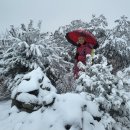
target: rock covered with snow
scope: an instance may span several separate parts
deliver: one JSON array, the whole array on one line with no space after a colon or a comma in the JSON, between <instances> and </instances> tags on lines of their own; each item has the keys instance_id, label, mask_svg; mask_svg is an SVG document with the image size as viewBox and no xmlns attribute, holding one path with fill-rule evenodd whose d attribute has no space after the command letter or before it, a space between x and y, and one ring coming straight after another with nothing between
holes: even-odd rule
<instances>
[{"instance_id":1,"label":"rock covered with snow","mask_svg":"<svg viewBox=\"0 0 130 130\"><path fill-rule=\"evenodd\" d=\"M54 93L56 93L56 89L55 88L51 83L50 81L42 71L41 68L38 68L24 75L20 83L15 87L14 88L11 95L12 101L12 105L16 105L18 108L23 109L24 108L28 110L29 108L29 111L36 110L40 107L41 107L43 102L43 98L47 95L53 92Z\"/></svg>"}]
</instances>

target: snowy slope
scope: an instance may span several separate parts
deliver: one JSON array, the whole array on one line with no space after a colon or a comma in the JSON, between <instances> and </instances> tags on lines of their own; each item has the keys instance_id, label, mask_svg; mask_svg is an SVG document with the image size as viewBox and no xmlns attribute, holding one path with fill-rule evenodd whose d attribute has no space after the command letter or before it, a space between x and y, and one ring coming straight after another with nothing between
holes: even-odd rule
<instances>
[{"instance_id":1,"label":"snowy slope","mask_svg":"<svg viewBox=\"0 0 130 130\"><path fill-rule=\"evenodd\" d=\"M82 127L83 129L84 130L104 130L104 128L102 124L94 119L92 115L99 116L100 114L97 109L98 107L93 103L89 101L88 102L79 94L65 93L67 94L58 95L57 93L55 103L54 102L53 106L47 107L48 108L43 107L37 111L31 113L23 112L19 112L19 110L15 107L11 108L10 106L11 102L12 101L0 102L0 109L1 113L0 120L0 130L30 130L28 129L35 130L65 130L70 128L70 130L81 130Z\"/></svg>"}]
</instances>

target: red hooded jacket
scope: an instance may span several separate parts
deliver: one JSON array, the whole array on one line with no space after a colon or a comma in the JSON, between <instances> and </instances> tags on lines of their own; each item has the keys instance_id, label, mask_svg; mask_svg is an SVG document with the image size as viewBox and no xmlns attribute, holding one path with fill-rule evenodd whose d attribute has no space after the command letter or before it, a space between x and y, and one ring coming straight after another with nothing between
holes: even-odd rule
<instances>
[{"instance_id":1,"label":"red hooded jacket","mask_svg":"<svg viewBox=\"0 0 130 130\"><path fill-rule=\"evenodd\" d=\"M80 61L84 64L86 64L86 56L87 54L91 54L92 48L93 50L93 46L94 45L85 43L83 44L79 44L79 47L78 45L77 50L75 58L77 61L78 63Z\"/></svg>"}]
</instances>

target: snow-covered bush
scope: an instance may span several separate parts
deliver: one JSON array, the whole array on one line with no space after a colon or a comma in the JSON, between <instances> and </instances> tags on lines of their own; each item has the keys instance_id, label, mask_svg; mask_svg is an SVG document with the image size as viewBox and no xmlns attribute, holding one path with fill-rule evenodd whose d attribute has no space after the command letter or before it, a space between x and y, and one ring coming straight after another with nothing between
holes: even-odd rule
<instances>
[{"instance_id":1,"label":"snow-covered bush","mask_svg":"<svg viewBox=\"0 0 130 130\"><path fill-rule=\"evenodd\" d=\"M113 71L111 71L115 74L118 71L125 68L126 66L127 68L130 64L129 56L130 54L130 49L127 44L127 41L120 38L116 38L112 37L110 39L105 41L105 46L103 46L99 51L101 55L101 53L106 57L107 57L108 62L110 65L111 63L113 67Z\"/></svg>"},{"instance_id":2,"label":"snow-covered bush","mask_svg":"<svg viewBox=\"0 0 130 130\"><path fill-rule=\"evenodd\" d=\"M38 68L34 70L24 75L25 76L20 75L16 77L15 76L16 83L14 84L18 86L13 86L13 88L11 88L12 93L11 94L12 102L12 106L14 106L14 105L20 109L20 110L24 110L30 112L31 112L40 108L42 105L44 101L43 100L45 96L51 93L56 93L56 89L55 88L51 83L50 81L42 71L41 68Z\"/></svg>"},{"instance_id":3,"label":"snow-covered bush","mask_svg":"<svg viewBox=\"0 0 130 130\"><path fill-rule=\"evenodd\" d=\"M40 33L40 27L36 28L33 27L33 21L30 21L27 28L23 23L21 26L21 28L16 28L13 26L12 25L10 31L9 29L8 40L11 41L11 42L7 50L4 55L3 54L5 68L4 73L5 73L14 77L16 74L21 73L27 72L32 69L36 68L41 65L42 65L43 58L45 57L45 49L43 39L45 34ZM45 62L44 64L46 64Z\"/></svg>"},{"instance_id":4,"label":"snow-covered bush","mask_svg":"<svg viewBox=\"0 0 130 130\"><path fill-rule=\"evenodd\" d=\"M6 45L6 40L5 42L4 37L0 37L0 100L2 100L10 98L10 92L7 88L9 87L5 84L5 82L7 79L7 77L3 75L4 67L3 54L4 54L6 49L7 49L5 43Z\"/></svg>"},{"instance_id":5,"label":"snow-covered bush","mask_svg":"<svg viewBox=\"0 0 130 130\"><path fill-rule=\"evenodd\" d=\"M84 67L85 72L80 72L80 76L77 80L77 87L76 91L80 92L82 91L86 92L86 98L90 99L90 100L99 104L100 111L101 111L104 113L102 119L102 123L105 125L106 129L110 130L114 129L117 130L115 126L115 124L120 124L121 127L129 129L130 128L129 124L130 120L129 115L130 117L129 109L129 105L130 95L129 97L130 92L128 89L130 84L123 79L127 79L125 78L121 78L121 72L116 76L111 73L112 69L112 66L107 64L107 62L106 58L101 55L97 55L94 59L94 63L91 67L89 63L86 64L89 64L85 66L83 65L79 65L83 68ZM108 122L104 119L107 118ZM123 76L126 77L126 76L128 73Z\"/></svg>"},{"instance_id":6,"label":"snow-covered bush","mask_svg":"<svg viewBox=\"0 0 130 130\"><path fill-rule=\"evenodd\" d=\"M130 51L130 47L129 49L130 41L130 20L129 22L126 16L122 16L121 18L115 21L116 25L113 29L110 29L106 32L107 36L106 40L105 40L103 45L100 48L98 52L98 53L103 54L106 58L107 56L108 63L111 64L112 64L113 68L112 72L115 74L116 72L129 66L130 64L130 57L129 59Z\"/></svg>"},{"instance_id":7,"label":"snow-covered bush","mask_svg":"<svg viewBox=\"0 0 130 130\"><path fill-rule=\"evenodd\" d=\"M3 74L6 78L4 81L5 86L10 89L12 87L14 87L10 85L14 84L14 77L18 74L25 74L30 71L37 67L42 66L44 67L45 64L47 64L45 60L44 59L46 59L46 56L44 55L45 51L44 42L43 41L46 34L40 32L40 25L41 23L39 21L38 27L33 27L33 21L31 20L27 27L23 24L22 23L21 28L16 28L13 26L11 26L11 28L6 35L6 36L3 41L4 41L4 45L3 46L7 48L3 54L2 64L3 62L2 76ZM44 62L42 61L44 60Z\"/></svg>"},{"instance_id":8,"label":"snow-covered bush","mask_svg":"<svg viewBox=\"0 0 130 130\"><path fill-rule=\"evenodd\" d=\"M67 62L68 55L65 51L64 47L58 45L60 45L60 44L54 41L51 33L41 33L40 27L41 25L40 21L37 27L33 27L33 21L31 20L27 27L23 24L22 23L21 28L16 28L12 25L11 28L8 32L5 41L6 39L6 44L7 48L2 57L3 57L2 62L4 67L2 71L2 74L7 77L7 80L5 80L5 83L8 88L11 88L14 83L14 77L18 74L25 74L38 67L42 68L43 71L51 81L53 85L58 86L59 90L60 91L61 91L60 87L61 85L59 84L63 81L66 85L65 77L65 74L70 73L71 67L72 69L72 64ZM67 84L68 88L70 88L69 83ZM63 88L64 84L61 88Z\"/></svg>"}]
</instances>

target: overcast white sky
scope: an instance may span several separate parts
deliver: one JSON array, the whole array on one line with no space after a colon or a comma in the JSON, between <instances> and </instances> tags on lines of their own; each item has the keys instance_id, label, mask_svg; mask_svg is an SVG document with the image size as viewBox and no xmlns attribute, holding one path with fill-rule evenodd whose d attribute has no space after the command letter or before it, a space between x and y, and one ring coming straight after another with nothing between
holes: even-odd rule
<instances>
[{"instance_id":1,"label":"overcast white sky","mask_svg":"<svg viewBox=\"0 0 130 130\"><path fill-rule=\"evenodd\" d=\"M60 26L68 24L73 20L80 19L84 21L89 21L91 18L92 14L96 14L98 17L101 13L102 14L107 18L108 22L112 25L114 20L115 20L121 17L119 16L126 15L130 21L130 0L0 0L0 32L4 32L5 29L11 27L8 25L12 25L18 26L22 23L28 23L30 19L33 19L36 24L39 20L42 20L42 25L43 31L53 31L59 27Z\"/></svg>"}]
</instances>

